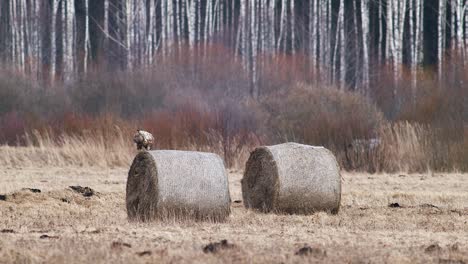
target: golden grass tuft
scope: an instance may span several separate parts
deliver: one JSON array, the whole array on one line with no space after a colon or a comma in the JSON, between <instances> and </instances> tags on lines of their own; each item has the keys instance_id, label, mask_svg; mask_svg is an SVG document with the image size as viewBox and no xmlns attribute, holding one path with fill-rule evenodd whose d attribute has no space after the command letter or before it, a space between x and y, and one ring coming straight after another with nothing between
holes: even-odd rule
<instances>
[{"instance_id":1,"label":"golden grass tuft","mask_svg":"<svg viewBox=\"0 0 468 264\"><path fill-rule=\"evenodd\" d=\"M40 133L36 130L30 134L25 134L26 145L17 147L5 146L0 146L0 165L8 167L41 167L50 166L61 167L65 166L94 167L106 168L113 167L125 167L129 165L136 151L131 141L122 132L119 128L115 128L115 133L112 138L108 138L99 130L94 133L88 132L80 136L63 134L53 139L48 131Z\"/></svg>"}]
</instances>

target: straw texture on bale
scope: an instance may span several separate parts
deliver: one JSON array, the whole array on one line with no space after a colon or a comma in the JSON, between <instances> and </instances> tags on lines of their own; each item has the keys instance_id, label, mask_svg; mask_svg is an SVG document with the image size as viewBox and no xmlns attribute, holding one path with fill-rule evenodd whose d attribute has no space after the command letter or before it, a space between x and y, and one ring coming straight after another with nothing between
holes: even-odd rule
<instances>
[{"instance_id":1,"label":"straw texture on bale","mask_svg":"<svg viewBox=\"0 0 468 264\"><path fill-rule=\"evenodd\" d=\"M141 152L136 156L131 166L128 176L126 192L126 206L129 219L134 220L148 221L157 218L161 219L172 218L223 221L230 215L230 198L227 174L222 160L217 154L197 152L165 150L156 150L158 151Z\"/></svg>"},{"instance_id":2,"label":"straw texture on bale","mask_svg":"<svg viewBox=\"0 0 468 264\"><path fill-rule=\"evenodd\" d=\"M323 147L317 147L293 143L285 143L280 145L260 147L254 150L247 161L242 184L242 192L245 206L267 212L280 212L294 214L308 214L318 211L328 211L332 213L338 213L341 197L341 179L339 166L333 154L327 149Z\"/></svg>"}]
</instances>

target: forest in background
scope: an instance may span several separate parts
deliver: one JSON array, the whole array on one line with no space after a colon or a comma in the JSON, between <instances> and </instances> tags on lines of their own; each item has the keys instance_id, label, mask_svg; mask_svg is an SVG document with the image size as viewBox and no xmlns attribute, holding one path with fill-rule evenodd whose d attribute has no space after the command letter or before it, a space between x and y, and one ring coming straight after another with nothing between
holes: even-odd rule
<instances>
[{"instance_id":1,"label":"forest in background","mask_svg":"<svg viewBox=\"0 0 468 264\"><path fill-rule=\"evenodd\" d=\"M91 136L89 131L102 133L112 138L115 125L130 134L137 125L152 131L158 139L158 147L204 149L208 146L219 145L218 151L229 165L241 149L261 144L271 144L289 140L330 147L336 154L343 168L363 170L468 170L468 98L466 56L468 37L467 0L256 0L141 0L1 0L0 7L0 142L6 144L27 144L24 135L36 130L58 140L63 135ZM397 164L404 157L416 161L411 164Z\"/></svg>"}]
</instances>

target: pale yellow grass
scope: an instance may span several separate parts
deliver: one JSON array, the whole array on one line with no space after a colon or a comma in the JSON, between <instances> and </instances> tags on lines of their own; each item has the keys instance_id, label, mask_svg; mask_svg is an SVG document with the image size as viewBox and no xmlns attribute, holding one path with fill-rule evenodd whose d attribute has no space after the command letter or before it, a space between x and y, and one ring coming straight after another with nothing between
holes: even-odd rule
<instances>
[{"instance_id":1,"label":"pale yellow grass","mask_svg":"<svg viewBox=\"0 0 468 264\"><path fill-rule=\"evenodd\" d=\"M127 169L55 167L48 166L43 168L3 168L0 172L0 194L9 194L6 201L0 201L0 230L11 229L16 233L0 233L0 263L234 263L415 263L468 263L468 183L466 174L388 175L344 174L342 208L338 216L319 213L309 216L263 214L244 209L242 204L232 203L232 216L226 223L186 222L156 222L148 224L131 223L127 221L124 200ZM208 243L219 241L224 238L237 246L212 255L203 253L202 247ZM240 173L230 172L231 200L241 200ZM70 185L88 186L99 192L96 196L85 198L66 188ZM306 256L296 256L295 252L305 245L324 250L326 254L319 253ZM19 191L23 187L40 188L42 193ZM388 203L398 203L404 208L389 208ZM435 244L439 245L429 252L425 249ZM39 239L44 234L57 238ZM139 256L142 251L149 251L151 255ZM112 242L128 243L131 247L116 244Z\"/></svg>"},{"instance_id":2,"label":"pale yellow grass","mask_svg":"<svg viewBox=\"0 0 468 264\"><path fill-rule=\"evenodd\" d=\"M81 136L76 136L63 134L57 139L53 139L48 132L39 133L38 131L25 135L26 146L18 147L4 146L0 146L0 166L7 167L27 168L48 167L57 167L70 166L107 168L112 167L127 167L136 153L136 149L133 145L131 139L128 135L124 135L117 126L113 135L105 135L102 131L88 132Z\"/></svg>"},{"instance_id":3,"label":"pale yellow grass","mask_svg":"<svg viewBox=\"0 0 468 264\"><path fill-rule=\"evenodd\" d=\"M83 131L83 136L63 134L57 137L52 137L49 132L41 132L35 131L31 134L24 135L25 142L24 146L12 146L0 145L0 167L17 168L62 167L66 166L81 167L95 167L103 169L120 167L121 168L128 168L137 152L135 144L133 143L132 136L124 133L117 127L106 135L102 130L92 131ZM183 150L192 150L215 153L224 158L224 152L231 153L230 164L233 168L242 169L249 156L251 147L246 146L239 148L237 142L241 140L237 138L232 139L232 144L225 146L221 135L214 133L209 133L210 143L206 145L198 145L186 142L180 145L176 144L173 148Z\"/></svg>"},{"instance_id":4,"label":"pale yellow grass","mask_svg":"<svg viewBox=\"0 0 468 264\"><path fill-rule=\"evenodd\" d=\"M429 144L429 140L430 131L426 126L418 124L412 124L408 122L402 122L391 125L382 126L379 133L381 137L384 147L385 163L385 167L398 171L427 171L430 167L431 154L433 150L430 149Z\"/></svg>"}]
</instances>

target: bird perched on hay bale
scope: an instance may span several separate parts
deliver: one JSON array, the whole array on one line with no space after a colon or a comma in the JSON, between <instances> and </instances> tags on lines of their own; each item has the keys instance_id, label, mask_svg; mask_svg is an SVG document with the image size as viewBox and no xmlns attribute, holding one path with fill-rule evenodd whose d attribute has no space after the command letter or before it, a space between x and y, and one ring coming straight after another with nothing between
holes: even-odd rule
<instances>
[{"instance_id":1,"label":"bird perched on hay bale","mask_svg":"<svg viewBox=\"0 0 468 264\"><path fill-rule=\"evenodd\" d=\"M151 150L152 147L154 142L154 138L152 134L146 131L138 129L134 136L133 140L136 144L137 145L137 149L140 150L144 149L147 150Z\"/></svg>"}]
</instances>

